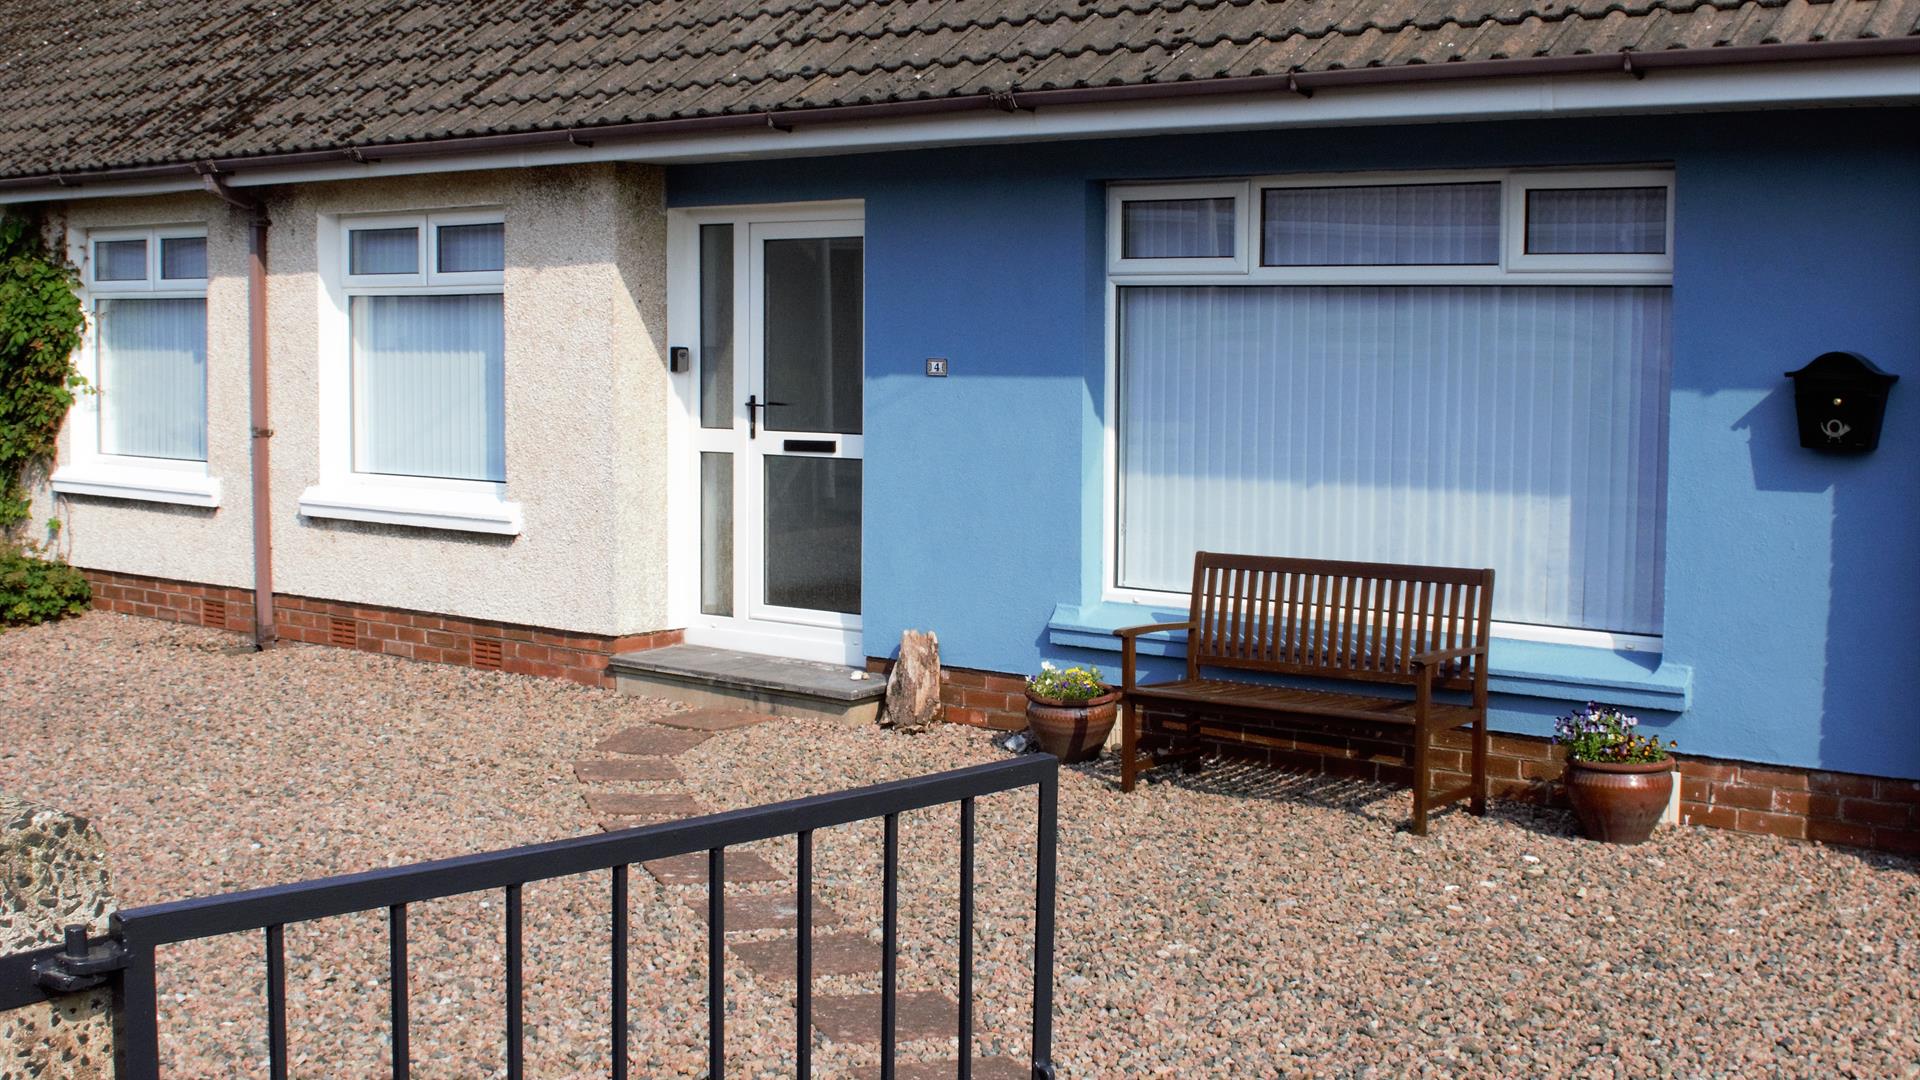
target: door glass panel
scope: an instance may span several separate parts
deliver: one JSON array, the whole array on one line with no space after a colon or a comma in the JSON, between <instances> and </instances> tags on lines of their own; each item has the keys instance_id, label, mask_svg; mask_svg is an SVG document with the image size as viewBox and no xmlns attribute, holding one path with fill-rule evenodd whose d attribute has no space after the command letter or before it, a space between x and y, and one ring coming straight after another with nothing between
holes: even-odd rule
<instances>
[{"instance_id":1,"label":"door glass panel","mask_svg":"<svg viewBox=\"0 0 1920 1080\"><path fill-rule=\"evenodd\" d=\"M708 615L731 616L733 612L733 457L730 453L701 452L701 612Z\"/></svg>"},{"instance_id":2,"label":"door glass panel","mask_svg":"<svg viewBox=\"0 0 1920 1080\"><path fill-rule=\"evenodd\" d=\"M766 412L764 426L769 430L857 434L862 431L863 285L863 240L858 237L767 240L764 245L765 315L764 350Z\"/></svg>"},{"instance_id":3,"label":"door glass panel","mask_svg":"<svg viewBox=\"0 0 1920 1080\"><path fill-rule=\"evenodd\" d=\"M701 425L706 428L731 428L734 415L734 344L733 226L729 224L700 226L699 274L701 355L699 372Z\"/></svg>"},{"instance_id":4,"label":"door glass panel","mask_svg":"<svg viewBox=\"0 0 1920 1080\"><path fill-rule=\"evenodd\" d=\"M765 457L765 600L770 605L855 614L860 612L861 505L862 462L858 459L786 456Z\"/></svg>"}]
</instances>

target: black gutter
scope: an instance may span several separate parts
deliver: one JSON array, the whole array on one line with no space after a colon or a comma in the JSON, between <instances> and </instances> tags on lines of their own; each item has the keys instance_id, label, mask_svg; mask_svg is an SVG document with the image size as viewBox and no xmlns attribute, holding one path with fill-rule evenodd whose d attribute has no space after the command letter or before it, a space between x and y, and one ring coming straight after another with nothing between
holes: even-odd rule
<instances>
[{"instance_id":1,"label":"black gutter","mask_svg":"<svg viewBox=\"0 0 1920 1080\"><path fill-rule=\"evenodd\" d=\"M631 122L596 126L424 140L0 179L0 190L230 173L240 169L388 160L567 144L592 147L597 141L763 129L787 131L798 125L825 125L992 110L1012 112L1051 107L1281 92L1310 96L1317 90L1464 80L1617 73L1639 78L1652 71L1767 63L1920 56L1920 35L1895 38L1544 57L1340 69L1311 72L1095 87L999 91L987 94Z\"/></svg>"}]
</instances>

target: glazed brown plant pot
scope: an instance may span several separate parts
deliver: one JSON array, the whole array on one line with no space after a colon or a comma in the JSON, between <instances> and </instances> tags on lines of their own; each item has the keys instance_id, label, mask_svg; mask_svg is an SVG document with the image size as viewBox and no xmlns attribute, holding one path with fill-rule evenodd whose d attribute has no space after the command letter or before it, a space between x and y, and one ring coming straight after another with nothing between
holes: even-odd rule
<instances>
[{"instance_id":1,"label":"glazed brown plant pot","mask_svg":"<svg viewBox=\"0 0 1920 1080\"><path fill-rule=\"evenodd\" d=\"M1097 757L1115 722L1120 691L1110 690L1100 696L1080 702L1065 702L1028 693L1027 715L1029 730L1043 750L1069 764L1087 761Z\"/></svg>"},{"instance_id":2,"label":"glazed brown plant pot","mask_svg":"<svg viewBox=\"0 0 1920 1080\"><path fill-rule=\"evenodd\" d=\"M1647 841L1669 805L1673 784L1673 762L1669 760L1641 763L1613 763L1569 761L1565 778L1569 797L1584 834L1598 841L1633 845Z\"/></svg>"}]
</instances>

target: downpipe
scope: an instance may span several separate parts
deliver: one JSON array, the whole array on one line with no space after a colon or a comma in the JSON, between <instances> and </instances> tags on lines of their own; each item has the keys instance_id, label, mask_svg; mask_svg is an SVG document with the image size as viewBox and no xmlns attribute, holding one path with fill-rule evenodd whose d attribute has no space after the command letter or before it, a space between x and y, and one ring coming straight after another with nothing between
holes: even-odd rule
<instances>
[{"instance_id":1,"label":"downpipe","mask_svg":"<svg viewBox=\"0 0 1920 1080\"><path fill-rule=\"evenodd\" d=\"M247 280L249 332L250 423L252 538L254 604L253 639L256 650L270 649L276 640L272 570L271 501L271 436L267 377L268 373L267 268L270 221L263 198L236 194L210 166L202 166L202 181L207 192L249 215L250 237Z\"/></svg>"}]
</instances>

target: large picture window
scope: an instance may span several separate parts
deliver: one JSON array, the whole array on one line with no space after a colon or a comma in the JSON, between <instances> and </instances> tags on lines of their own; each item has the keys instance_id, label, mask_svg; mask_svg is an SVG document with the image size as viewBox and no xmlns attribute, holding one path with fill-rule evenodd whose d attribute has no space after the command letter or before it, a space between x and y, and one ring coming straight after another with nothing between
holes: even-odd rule
<instances>
[{"instance_id":1,"label":"large picture window","mask_svg":"<svg viewBox=\"0 0 1920 1080\"><path fill-rule=\"evenodd\" d=\"M504 223L470 217L429 215L416 219L348 222L345 249L350 350L353 468L356 473L497 482L505 480L504 411Z\"/></svg>"},{"instance_id":2,"label":"large picture window","mask_svg":"<svg viewBox=\"0 0 1920 1080\"><path fill-rule=\"evenodd\" d=\"M1667 400L1670 364L1671 284L1666 272L1605 265L1587 274L1563 263L1539 272L1512 263L1510 229L1574 238L1532 248L1669 256L1665 185L1653 195L1594 174L1592 196L1558 173L1542 199L1499 190L1528 179L1498 175L1401 184L1255 186L1264 220L1239 223L1263 256L1248 272L1204 277L1115 273L1115 544L1111 584L1124 594L1184 593L1196 550L1496 568L1496 619L1509 625L1653 638L1661 633Z\"/></svg>"},{"instance_id":3,"label":"large picture window","mask_svg":"<svg viewBox=\"0 0 1920 1080\"><path fill-rule=\"evenodd\" d=\"M146 229L138 233L99 233L90 238L89 275L94 356L92 377L98 396L97 453L105 456L195 462L205 462L207 417L206 240L203 234Z\"/></svg>"}]
</instances>

